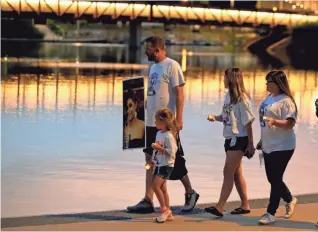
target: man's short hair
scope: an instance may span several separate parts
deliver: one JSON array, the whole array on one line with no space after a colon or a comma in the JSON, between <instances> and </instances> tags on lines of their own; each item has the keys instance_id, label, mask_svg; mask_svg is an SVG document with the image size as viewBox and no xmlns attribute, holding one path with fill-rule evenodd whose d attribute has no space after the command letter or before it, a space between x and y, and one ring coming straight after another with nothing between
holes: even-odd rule
<instances>
[{"instance_id":1,"label":"man's short hair","mask_svg":"<svg viewBox=\"0 0 318 232\"><path fill-rule=\"evenodd\" d=\"M164 38L163 38L159 36L152 36L148 38L145 41L146 43L150 43L153 47L158 48L164 50L165 48L165 42Z\"/></svg>"}]
</instances>

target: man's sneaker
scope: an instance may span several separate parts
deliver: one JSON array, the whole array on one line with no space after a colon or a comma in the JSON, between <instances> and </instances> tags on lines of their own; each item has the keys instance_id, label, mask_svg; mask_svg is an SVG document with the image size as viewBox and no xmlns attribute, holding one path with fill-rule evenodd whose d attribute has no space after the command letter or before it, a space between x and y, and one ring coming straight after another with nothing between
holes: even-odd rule
<instances>
[{"instance_id":1,"label":"man's sneaker","mask_svg":"<svg viewBox=\"0 0 318 232\"><path fill-rule=\"evenodd\" d=\"M174 219L174 218L172 214L172 211L168 209L167 209L163 211L161 210L160 209L160 214L156 219L156 220L158 223L162 223L168 220L169 221L175 220Z\"/></svg>"},{"instance_id":2,"label":"man's sneaker","mask_svg":"<svg viewBox=\"0 0 318 232\"><path fill-rule=\"evenodd\" d=\"M145 198L143 199L137 204L133 206L128 206L127 209L129 212L140 213L153 213L154 211L154 207L152 203L148 201Z\"/></svg>"},{"instance_id":3,"label":"man's sneaker","mask_svg":"<svg viewBox=\"0 0 318 232\"><path fill-rule=\"evenodd\" d=\"M291 202L286 204L286 213L284 217L286 219L290 218L292 215L294 211L294 209L298 200L296 199L298 198L294 197L293 198Z\"/></svg>"},{"instance_id":4,"label":"man's sneaker","mask_svg":"<svg viewBox=\"0 0 318 232\"><path fill-rule=\"evenodd\" d=\"M266 215L265 213L259 221L260 226L261 225L265 225L274 224L276 220L275 218L276 217L268 213L266 213Z\"/></svg>"},{"instance_id":5,"label":"man's sneaker","mask_svg":"<svg viewBox=\"0 0 318 232\"><path fill-rule=\"evenodd\" d=\"M197 192L193 191L193 193L191 194L187 194L186 192L185 197L185 204L182 210L182 211L187 212L192 211L196 204L200 196Z\"/></svg>"}]
</instances>

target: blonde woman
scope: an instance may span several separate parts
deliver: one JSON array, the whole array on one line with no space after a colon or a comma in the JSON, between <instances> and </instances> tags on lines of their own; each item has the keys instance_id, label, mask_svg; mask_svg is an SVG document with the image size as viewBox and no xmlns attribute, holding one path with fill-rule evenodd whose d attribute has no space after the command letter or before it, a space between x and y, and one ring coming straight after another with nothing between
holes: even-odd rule
<instances>
[{"instance_id":1,"label":"blonde woman","mask_svg":"<svg viewBox=\"0 0 318 232\"><path fill-rule=\"evenodd\" d=\"M224 126L223 133L225 140L224 148L225 146L226 158L223 173L224 176L223 183L219 200L216 206L205 208L205 211L219 217L223 217L224 206L232 191L234 183L241 199L241 205L230 213L233 214L243 214L250 213L250 208L248 200L246 182L243 175L242 165L241 162L244 155L250 158L254 155L255 151L253 143L253 137L252 124L255 118L252 112L250 100L249 96L244 86L243 77L241 71L237 68L230 68L225 71L224 80L224 87L229 90L225 97L222 114L216 115L210 114L207 119L211 122L217 121L222 122Z\"/></svg>"}]
</instances>

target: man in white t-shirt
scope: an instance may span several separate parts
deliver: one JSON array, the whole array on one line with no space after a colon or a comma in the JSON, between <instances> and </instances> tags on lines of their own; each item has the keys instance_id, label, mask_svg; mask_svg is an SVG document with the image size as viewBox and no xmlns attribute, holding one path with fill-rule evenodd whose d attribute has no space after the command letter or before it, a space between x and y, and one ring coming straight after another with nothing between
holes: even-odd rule
<instances>
[{"instance_id":1,"label":"man in white t-shirt","mask_svg":"<svg viewBox=\"0 0 318 232\"><path fill-rule=\"evenodd\" d=\"M151 145L155 140L157 131L158 131L155 125L155 117L156 111L162 108L168 108L176 114L176 118L181 130L183 126L183 110L184 100L183 87L185 83L184 77L180 65L174 60L167 57L165 49L165 42L163 38L158 36L154 36L146 39L146 53L148 60L154 62L150 69L148 80L148 94L146 108L147 106L146 133L146 147L144 151L147 163L151 163L152 151ZM185 189L185 204L183 210L186 211L190 211L194 208L199 197L199 194L192 189L187 170L185 166L185 162L176 162L175 165L174 170L170 178L174 180L181 180ZM127 207L127 210L131 212L140 212L149 213L154 212L153 199L154 192L151 186L153 177L152 168L146 171L146 188L145 197L136 205Z\"/></svg>"}]
</instances>

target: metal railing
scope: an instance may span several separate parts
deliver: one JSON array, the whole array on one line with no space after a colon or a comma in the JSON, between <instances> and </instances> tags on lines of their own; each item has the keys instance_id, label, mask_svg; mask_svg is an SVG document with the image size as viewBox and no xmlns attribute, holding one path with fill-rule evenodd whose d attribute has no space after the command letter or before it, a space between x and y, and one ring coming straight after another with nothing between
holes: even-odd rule
<instances>
[{"instance_id":1,"label":"metal railing","mask_svg":"<svg viewBox=\"0 0 318 232\"><path fill-rule=\"evenodd\" d=\"M126 3L122 2L86 1L62 0L2 0L1 4L2 18L7 13L11 13L11 17L27 17L34 17L42 15L46 15L46 17L60 17L72 15L75 18L81 18L90 17L94 19L100 19L107 16L111 20L119 20L123 19L128 20L155 21L176 21L180 23L219 24L252 25L251 26L265 25L273 27L279 25L293 27L300 24L313 23L318 23L318 15L308 15L292 13L280 13L261 11L226 9L207 8L201 7L193 7L168 5L154 4Z\"/></svg>"}]
</instances>

